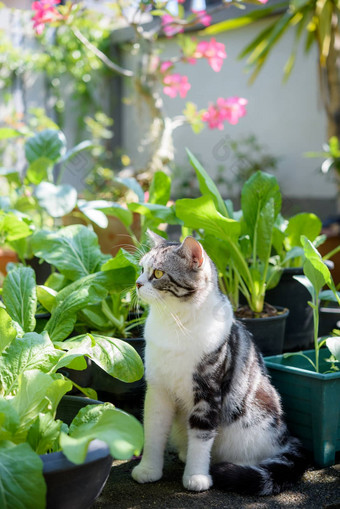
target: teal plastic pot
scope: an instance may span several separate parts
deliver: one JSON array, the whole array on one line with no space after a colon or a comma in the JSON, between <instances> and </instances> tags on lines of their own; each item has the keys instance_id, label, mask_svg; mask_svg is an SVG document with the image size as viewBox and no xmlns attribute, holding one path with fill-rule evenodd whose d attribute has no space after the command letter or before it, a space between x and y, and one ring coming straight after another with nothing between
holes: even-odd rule
<instances>
[{"instance_id":1,"label":"teal plastic pot","mask_svg":"<svg viewBox=\"0 0 340 509\"><path fill-rule=\"evenodd\" d=\"M335 455L340 449L340 372L328 373L322 373L330 369L330 365L325 359L329 358L330 352L326 348L320 350L320 373L314 372L308 360L300 356L294 356L286 358L282 354L265 358L265 363L273 383L278 390L281 396L287 424L292 434L300 439L305 448L313 452L315 463L321 467L329 466L335 464ZM315 350L308 350L303 353L314 361L315 355Z\"/></svg>"}]
</instances>

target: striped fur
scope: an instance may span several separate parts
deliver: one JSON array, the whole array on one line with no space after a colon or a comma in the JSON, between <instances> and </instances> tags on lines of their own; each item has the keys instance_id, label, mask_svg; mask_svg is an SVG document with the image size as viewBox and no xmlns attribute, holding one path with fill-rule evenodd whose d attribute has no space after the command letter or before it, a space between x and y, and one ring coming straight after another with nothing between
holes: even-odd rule
<instances>
[{"instance_id":1,"label":"striped fur","mask_svg":"<svg viewBox=\"0 0 340 509\"><path fill-rule=\"evenodd\" d=\"M303 473L305 466L299 442L290 436L283 420L280 398L271 384L261 356L247 330L234 319L229 301L219 290L216 268L199 243L189 236L183 243L167 243L152 234L156 246L140 260L144 270L137 282L139 296L151 306L145 329L146 347L145 356L147 387L144 422L145 432L145 445L142 461L132 472L133 478L139 482L152 482L162 477L164 451L169 435L185 465L182 483L186 489L197 491L207 490L214 483L219 488L249 494L267 495L277 493L293 484Z\"/></svg>"}]
</instances>

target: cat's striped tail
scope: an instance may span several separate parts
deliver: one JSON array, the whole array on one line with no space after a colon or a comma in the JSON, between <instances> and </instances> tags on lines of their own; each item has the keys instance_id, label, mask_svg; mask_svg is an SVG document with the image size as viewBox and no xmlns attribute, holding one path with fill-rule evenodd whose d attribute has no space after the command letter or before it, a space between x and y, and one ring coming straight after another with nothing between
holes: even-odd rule
<instances>
[{"instance_id":1,"label":"cat's striped tail","mask_svg":"<svg viewBox=\"0 0 340 509\"><path fill-rule=\"evenodd\" d=\"M211 470L214 486L225 491L233 491L240 494L249 495L258 495L260 496L277 494L293 486L302 476L308 465L306 457L298 440L291 438L287 444L284 452L255 466L241 466L226 462L219 463L212 465Z\"/></svg>"}]
</instances>

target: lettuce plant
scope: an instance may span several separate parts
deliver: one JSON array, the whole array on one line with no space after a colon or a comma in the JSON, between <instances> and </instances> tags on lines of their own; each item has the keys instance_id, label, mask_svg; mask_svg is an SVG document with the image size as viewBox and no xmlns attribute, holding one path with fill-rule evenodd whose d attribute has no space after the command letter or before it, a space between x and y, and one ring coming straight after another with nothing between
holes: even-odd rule
<instances>
[{"instance_id":1,"label":"lettuce plant","mask_svg":"<svg viewBox=\"0 0 340 509\"><path fill-rule=\"evenodd\" d=\"M53 232L42 230L33 235L31 243L34 254L52 265L59 272L54 272L48 279L44 285L37 287L37 294L40 304L52 314L45 328L53 341L62 341L75 331L88 330L100 331L124 338L136 321L129 322L128 313L132 306L130 301L126 297L127 292L134 288L139 269L138 262L133 255L122 249L114 258L101 252L96 234L82 225L72 225Z\"/></svg>"},{"instance_id":2,"label":"lettuce plant","mask_svg":"<svg viewBox=\"0 0 340 509\"><path fill-rule=\"evenodd\" d=\"M302 267L304 259L304 251L301 239L302 234L317 247L323 242L325 237L321 235L322 223L320 219L313 213L299 213L285 220L280 214L276 223L277 227L275 234L278 238L275 243L275 247L284 267Z\"/></svg>"},{"instance_id":3,"label":"lettuce plant","mask_svg":"<svg viewBox=\"0 0 340 509\"><path fill-rule=\"evenodd\" d=\"M242 190L241 203L241 211L235 214L230 203L224 201L213 181L196 158L188 151L190 161L196 172L202 197L194 199L181 199L176 201L175 207L177 217L182 220L186 228L194 229L199 235L200 240L218 268L222 287L232 300L234 307L238 307L239 291L243 294L250 308L258 315L263 309L265 292L279 281L281 270L277 257L272 257L272 249L276 238L275 234L275 223L281 208L281 195L278 183L275 177L262 172L255 173L245 184Z\"/></svg>"},{"instance_id":4,"label":"lettuce plant","mask_svg":"<svg viewBox=\"0 0 340 509\"><path fill-rule=\"evenodd\" d=\"M18 267L11 270L5 278L2 295L3 301L0 310L0 507L39 509L45 508L46 488L43 475L43 464L39 455L61 450L69 460L77 464L84 462L89 442L95 438L99 438L107 443L113 457L126 459L141 451L143 439L142 426L135 418L115 408L112 404L90 405L80 410L70 426L55 418L58 405L61 399L72 387L72 383L57 371L61 368L67 366L77 369L84 369L84 356L89 357L113 375L125 381L132 381L140 378L143 372L142 362L135 350L122 341L97 335L83 335L64 342L52 341L48 329L58 337L59 327L50 327L38 334L35 330L35 316L37 296L33 270L27 267ZM64 307L65 321L74 311L71 305ZM89 285L85 290L85 294L92 293ZM71 291L72 299L77 296Z\"/></svg>"},{"instance_id":5,"label":"lettuce plant","mask_svg":"<svg viewBox=\"0 0 340 509\"><path fill-rule=\"evenodd\" d=\"M337 291L328 267L324 262L320 254L311 242L306 236L301 236L301 242L303 246L305 257L303 268L305 276L295 276L295 278L307 288L310 294L312 299L309 303L313 311L314 335L315 361L313 361L300 352L299 354L307 358L312 365L316 372L319 372L319 349L326 343L332 354L336 356L339 361L340 359L339 348L340 338L331 338L319 340L318 336L319 324L319 297L321 290L325 285L329 287L336 301L340 304L340 297Z\"/></svg>"}]
</instances>

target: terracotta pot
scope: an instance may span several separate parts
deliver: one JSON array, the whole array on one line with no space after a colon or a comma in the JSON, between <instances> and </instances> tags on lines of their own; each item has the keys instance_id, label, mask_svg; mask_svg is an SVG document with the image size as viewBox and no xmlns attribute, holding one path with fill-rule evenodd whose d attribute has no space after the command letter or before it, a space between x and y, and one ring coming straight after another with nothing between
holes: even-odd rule
<instances>
[{"instance_id":1,"label":"terracotta pot","mask_svg":"<svg viewBox=\"0 0 340 509\"><path fill-rule=\"evenodd\" d=\"M18 258L16 253L12 250L7 248L0 248L0 271L5 277L7 273L6 268L6 267L9 262L18 262Z\"/></svg>"},{"instance_id":2,"label":"terracotta pot","mask_svg":"<svg viewBox=\"0 0 340 509\"><path fill-rule=\"evenodd\" d=\"M97 224L91 223L94 230L98 237L99 244L102 252L106 254L110 254L113 256L118 252L121 247L129 251L129 247L135 247L131 237L124 225L119 219L113 216L108 216L108 224L107 228L101 228L96 225ZM63 224L66 226L73 224L89 224L80 217L70 214L63 217ZM140 238L141 228L140 219L140 215L134 212L131 228L137 238Z\"/></svg>"}]
</instances>

